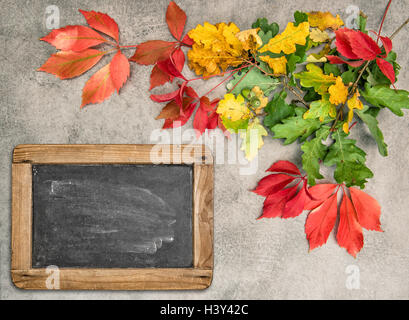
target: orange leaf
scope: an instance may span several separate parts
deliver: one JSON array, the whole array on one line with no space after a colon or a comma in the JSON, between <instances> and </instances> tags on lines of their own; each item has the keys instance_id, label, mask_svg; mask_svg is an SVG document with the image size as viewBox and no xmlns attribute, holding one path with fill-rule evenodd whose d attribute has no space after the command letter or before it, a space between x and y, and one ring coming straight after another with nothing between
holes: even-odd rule
<instances>
[{"instance_id":1,"label":"orange leaf","mask_svg":"<svg viewBox=\"0 0 409 320\"><path fill-rule=\"evenodd\" d=\"M155 65L152 70L150 78L150 86L149 90L151 90L156 87L160 86L168 82L173 80L173 76L168 75L168 74L163 71L156 65Z\"/></svg>"},{"instance_id":2,"label":"orange leaf","mask_svg":"<svg viewBox=\"0 0 409 320\"><path fill-rule=\"evenodd\" d=\"M142 43L138 46L134 54L130 59L130 60L138 63L144 65L149 65L154 64L159 61L167 59L171 54L176 44L175 42L171 42L159 40L153 40Z\"/></svg>"},{"instance_id":3,"label":"orange leaf","mask_svg":"<svg viewBox=\"0 0 409 320\"><path fill-rule=\"evenodd\" d=\"M175 100L172 100L162 109L160 113L156 118L157 119L168 119L173 120L177 119L180 115L180 107L176 102Z\"/></svg>"},{"instance_id":4,"label":"orange leaf","mask_svg":"<svg viewBox=\"0 0 409 320\"><path fill-rule=\"evenodd\" d=\"M321 246L327 242L330 233L334 227L336 221L337 213L337 192L330 197L331 198L326 199L322 205L314 210L308 215L305 226L305 230L307 238L309 242L310 250L312 250L317 247Z\"/></svg>"},{"instance_id":5,"label":"orange leaf","mask_svg":"<svg viewBox=\"0 0 409 320\"><path fill-rule=\"evenodd\" d=\"M39 40L45 41L56 47L56 49L67 51L82 51L86 49L100 44L106 42L106 40L100 34L88 27L75 25L76 26L67 26L63 28L57 29L52 30L48 35Z\"/></svg>"},{"instance_id":6,"label":"orange leaf","mask_svg":"<svg viewBox=\"0 0 409 320\"><path fill-rule=\"evenodd\" d=\"M379 204L375 199L364 192L354 187L349 187L350 192L352 201L355 208L360 225L364 228L368 230L382 231L380 226L380 222L381 208Z\"/></svg>"},{"instance_id":7,"label":"orange leaf","mask_svg":"<svg viewBox=\"0 0 409 320\"><path fill-rule=\"evenodd\" d=\"M101 69L92 76L86 83L83 89L82 97L82 101L81 108L88 104L95 103L99 103L111 96L115 89L111 76L110 71L110 63Z\"/></svg>"},{"instance_id":8,"label":"orange leaf","mask_svg":"<svg viewBox=\"0 0 409 320\"><path fill-rule=\"evenodd\" d=\"M88 49L82 52L66 51L61 51L54 54L37 70L42 71L53 74L61 79L65 79L72 78L78 76L82 74L94 66L102 57L106 53L93 49Z\"/></svg>"},{"instance_id":9,"label":"orange leaf","mask_svg":"<svg viewBox=\"0 0 409 320\"><path fill-rule=\"evenodd\" d=\"M344 193L340 209L340 219L337 234L337 240L339 245L347 250L349 254L355 257L358 252L362 249L363 245L363 237L362 228L358 221L357 215L354 207L351 201L348 196Z\"/></svg>"},{"instance_id":10,"label":"orange leaf","mask_svg":"<svg viewBox=\"0 0 409 320\"><path fill-rule=\"evenodd\" d=\"M130 67L129 62L126 56L119 51L118 51L114 57L113 58L110 64L110 72L113 84L118 93L120 89L127 80L130 74Z\"/></svg>"},{"instance_id":11,"label":"orange leaf","mask_svg":"<svg viewBox=\"0 0 409 320\"><path fill-rule=\"evenodd\" d=\"M177 40L181 39L186 21L186 15L185 13L175 2L171 1L167 9L166 15L166 19L169 29L172 34Z\"/></svg>"},{"instance_id":12,"label":"orange leaf","mask_svg":"<svg viewBox=\"0 0 409 320\"><path fill-rule=\"evenodd\" d=\"M88 24L93 28L106 34L114 39L118 42L119 40L119 31L117 23L108 15L100 12L79 10L83 15L87 21Z\"/></svg>"},{"instance_id":13,"label":"orange leaf","mask_svg":"<svg viewBox=\"0 0 409 320\"><path fill-rule=\"evenodd\" d=\"M305 204L305 210L312 210L320 206L323 202L327 200L334 191L336 186L338 185L335 184L318 184L314 186L309 188L308 190L311 196L314 200L310 199L307 200Z\"/></svg>"}]
</instances>

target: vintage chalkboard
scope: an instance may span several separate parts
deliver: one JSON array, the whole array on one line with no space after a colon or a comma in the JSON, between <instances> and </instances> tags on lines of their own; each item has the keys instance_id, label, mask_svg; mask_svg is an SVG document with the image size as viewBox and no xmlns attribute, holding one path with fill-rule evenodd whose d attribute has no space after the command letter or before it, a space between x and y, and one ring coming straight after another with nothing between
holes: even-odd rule
<instances>
[{"instance_id":1,"label":"vintage chalkboard","mask_svg":"<svg viewBox=\"0 0 409 320\"><path fill-rule=\"evenodd\" d=\"M59 289L99 289L122 290L159 289L204 289L211 284L213 264L213 161L210 151L202 146L176 146L130 145L22 145L15 148L13 156L12 207L12 279L17 287L27 289L47 289L47 267L52 266L59 269Z\"/></svg>"}]
</instances>

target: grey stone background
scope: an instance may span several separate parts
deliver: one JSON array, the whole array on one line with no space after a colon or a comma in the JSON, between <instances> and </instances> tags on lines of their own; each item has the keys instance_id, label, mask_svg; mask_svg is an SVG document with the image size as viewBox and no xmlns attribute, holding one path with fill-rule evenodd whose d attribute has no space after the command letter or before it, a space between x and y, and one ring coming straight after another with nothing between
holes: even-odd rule
<instances>
[{"instance_id":1,"label":"grey stone background","mask_svg":"<svg viewBox=\"0 0 409 320\"><path fill-rule=\"evenodd\" d=\"M86 23L77 9L96 10L108 13L119 23L122 44L135 44L151 39L171 40L165 21L165 13L168 1L133 1L129 0L105 1L86 0L80 1L50 0L25 1L1 0L0 23L0 93L1 105L0 130L0 299L7 299L232 299L409 299L409 293L409 221L408 110L401 119L384 109L380 115L380 125L389 146L389 158L382 158L365 128L356 125L353 134L368 153L368 165L376 175L367 185L366 191L377 199L382 207L382 225L385 233L364 232L365 245L356 260L336 244L335 235L331 235L326 245L309 253L304 231L305 214L291 220L254 220L261 213L263 198L248 192L264 174L264 170L276 160L285 159L300 163L299 145L283 147L281 142L268 138L260 153L258 173L248 176L239 175L239 165L217 165L215 171L215 266L213 283L208 290L195 292L36 292L16 289L10 281L10 256L11 158L13 147L22 143L148 143L152 130L160 128L162 123L154 119L162 106L151 101L148 93L150 68L132 64L131 77L119 95L115 94L106 102L80 110L81 90L87 79L96 69L76 79L62 81L51 75L34 71L54 52L53 47L37 40L48 33L45 23L47 5L58 5L61 16L61 26ZM187 30L206 20L213 23L234 21L242 30L248 28L257 17L265 16L283 26L291 19L295 10L329 10L347 18L346 7L356 5L369 16L368 28L377 30L387 1L287 1L179 0L179 4L188 14ZM393 41L402 68L397 86L407 90L409 77L408 26ZM385 22L384 34L389 35L408 17L409 0L394 0ZM346 286L346 267L350 265L358 266L360 273L360 290L349 290ZM201 94L213 86L211 82L193 85ZM126 54L131 56L134 50L128 50ZM222 89L213 96L222 94ZM186 127L191 129L191 121Z\"/></svg>"}]
</instances>

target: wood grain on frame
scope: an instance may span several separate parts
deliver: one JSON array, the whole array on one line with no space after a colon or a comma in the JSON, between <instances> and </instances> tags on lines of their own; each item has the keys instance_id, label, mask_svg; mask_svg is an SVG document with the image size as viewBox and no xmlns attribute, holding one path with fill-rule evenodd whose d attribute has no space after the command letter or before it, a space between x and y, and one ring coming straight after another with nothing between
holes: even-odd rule
<instances>
[{"instance_id":1,"label":"wood grain on frame","mask_svg":"<svg viewBox=\"0 0 409 320\"><path fill-rule=\"evenodd\" d=\"M11 274L13 282L17 287L24 289L47 289L46 281L50 274L46 269L32 269L32 164L150 164L154 163L175 164L194 164L193 199L193 268L144 268L136 269L100 268L96 269L80 268L59 268L59 289L68 290L180 290L205 289L211 284L213 273L213 158L209 149L202 145L21 145L14 148L12 170L12 251Z\"/></svg>"}]
</instances>

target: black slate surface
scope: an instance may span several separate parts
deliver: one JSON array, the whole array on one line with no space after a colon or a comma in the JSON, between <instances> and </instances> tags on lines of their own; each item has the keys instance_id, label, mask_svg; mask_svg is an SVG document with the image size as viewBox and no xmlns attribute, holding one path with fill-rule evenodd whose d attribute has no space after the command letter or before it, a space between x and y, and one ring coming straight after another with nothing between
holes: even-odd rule
<instances>
[{"instance_id":1,"label":"black slate surface","mask_svg":"<svg viewBox=\"0 0 409 320\"><path fill-rule=\"evenodd\" d=\"M192 213L193 167L182 165L33 165L33 248L32 263L34 268L43 268L53 264L59 267L118 268L175 267L191 267L193 262L192 235Z\"/></svg>"}]
</instances>

